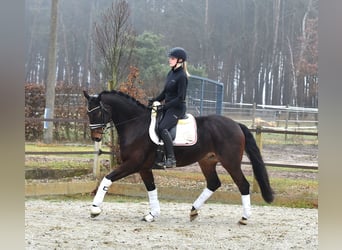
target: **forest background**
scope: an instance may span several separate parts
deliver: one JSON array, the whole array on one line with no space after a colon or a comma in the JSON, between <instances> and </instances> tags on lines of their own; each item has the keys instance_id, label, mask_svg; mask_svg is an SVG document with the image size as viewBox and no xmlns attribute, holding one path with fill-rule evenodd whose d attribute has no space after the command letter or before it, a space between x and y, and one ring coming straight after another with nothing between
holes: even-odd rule
<instances>
[{"instance_id":1,"label":"forest background","mask_svg":"<svg viewBox=\"0 0 342 250\"><path fill-rule=\"evenodd\" d=\"M125 82L129 74L130 65L139 70L139 78L149 95L156 94L164 84L164 79L168 70L167 59L167 52L171 47L180 46L186 49L188 53L191 74L203 76L224 83L224 101L234 103L251 103L277 105L289 105L301 107L318 107L318 54L317 50L318 40L317 30L318 16L318 0L160 0L126 0L129 7L129 22L132 28L133 45L132 55L120 71L117 82ZM107 82L113 80L105 69L104 60L98 52L96 44L96 27L103 25L104 18L118 1L106 0L59 0L57 39L57 58L56 71L57 83L102 89L106 88ZM25 10L26 18L26 59L25 66L26 74L25 83L46 85L48 49L49 42L51 1L37 0L26 0Z\"/></svg>"}]
</instances>

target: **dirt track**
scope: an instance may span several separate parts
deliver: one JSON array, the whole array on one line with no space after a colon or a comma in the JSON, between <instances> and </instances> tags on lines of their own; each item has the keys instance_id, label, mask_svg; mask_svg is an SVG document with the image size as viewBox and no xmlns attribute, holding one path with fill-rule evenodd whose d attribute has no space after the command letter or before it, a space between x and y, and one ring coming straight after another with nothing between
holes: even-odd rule
<instances>
[{"instance_id":1,"label":"dirt track","mask_svg":"<svg viewBox=\"0 0 342 250\"><path fill-rule=\"evenodd\" d=\"M247 226L238 225L237 221L241 215L241 205L205 204L197 220L189 222L189 211L191 204L185 203L161 203L161 216L154 223L147 223L140 220L148 210L147 202L123 202L108 201L103 204L104 211L99 217L91 219L89 215L89 201L55 201L33 200L28 199L25 203L25 249L32 249L179 249L318 249L318 218L317 209L300 209L252 206L252 216Z\"/></svg>"}]
</instances>

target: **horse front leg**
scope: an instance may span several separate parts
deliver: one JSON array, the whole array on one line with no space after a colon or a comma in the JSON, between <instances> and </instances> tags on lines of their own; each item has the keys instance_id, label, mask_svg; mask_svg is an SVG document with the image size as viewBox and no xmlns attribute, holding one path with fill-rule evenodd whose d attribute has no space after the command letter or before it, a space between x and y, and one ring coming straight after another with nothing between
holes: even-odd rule
<instances>
[{"instance_id":1,"label":"horse front leg","mask_svg":"<svg viewBox=\"0 0 342 250\"><path fill-rule=\"evenodd\" d=\"M152 171L152 169L144 169L139 172L147 190L149 201L150 210L148 214L143 217L142 220L148 222L153 222L160 214L160 206L158 198L158 192L154 182L154 177Z\"/></svg>"},{"instance_id":2,"label":"horse front leg","mask_svg":"<svg viewBox=\"0 0 342 250\"><path fill-rule=\"evenodd\" d=\"M108 191L110 186L112 185L112 181L105 176L102 180L96 192L96 194L93 200L93 201L90 213L91 218L93 218L99 215L102 211L100 207L104 199L105 195Z\"/></svg>"},{"instance_id":3,"label":"horse front leg","mask_svg":"<svg viewBox=\"0 0 342 250\"><path fill-rule=\"evenodd\" d=\"M136 172L138 171L132 166L137 166L137 164L130 162L124 162L117 168L109 174L104 177L101 182L97 190L91 207L90 216L93 218L98 216L102 211L100 207L103 202L105 196L113 182Z\"/></svg>"}]
</instances>

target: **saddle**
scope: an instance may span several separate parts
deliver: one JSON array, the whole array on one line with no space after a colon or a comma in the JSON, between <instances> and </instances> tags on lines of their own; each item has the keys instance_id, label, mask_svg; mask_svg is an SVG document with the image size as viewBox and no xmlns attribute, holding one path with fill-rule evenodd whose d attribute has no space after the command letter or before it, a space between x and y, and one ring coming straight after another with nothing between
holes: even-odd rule
<instances>
[{"instance_id":1,"label":"saddle","mask_svg":"<svg viewBox=\"0 0 342 250\"><path fill-rule=\"evenodd\" d=\"M194 116L190 114L186 114L185 116L178 120L177 125L170 130L170 132L173 142L173 146L191 146L197 143L197 125ZM159 115L157 114L156 107L161 104L157 101L153 103L151 114L151 122L149 128L149 135L151 139L155 144L159 145L163 145L163 141L159 138L156 132L156 127L157 129Z\"/></svg>"}]
</instances>

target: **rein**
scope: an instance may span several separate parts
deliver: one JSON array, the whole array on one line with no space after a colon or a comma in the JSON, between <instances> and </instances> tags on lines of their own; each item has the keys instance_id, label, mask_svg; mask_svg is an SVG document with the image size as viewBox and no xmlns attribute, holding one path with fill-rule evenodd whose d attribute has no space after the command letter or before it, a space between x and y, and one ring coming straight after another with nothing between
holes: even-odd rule
<instances>
[{"instance_id":1,"label":"rein","mask_svg":"<svg viewBox=\"0 0 342 250\"><path fill-rule=\"evenodd\" d=\"M120 125L125 124L138 119L142 117L150 115L151 114L143 114L145 115L140 115L136 117L129 119L119 123L115 123L113 122L115 126L119 126ZM108 127L109 128L112 126Z\"/></svg>"},{"instance_id":2,"label":"rein","mask_svg":"<svg viewBox=\"0 0 342 250\"><path fill-rule=\"evenodd\" d=\"M140 115L136 117L123 121L118 123L114 123L115 122L111 119L113 123L115 127L116 126L119 126L133 121L145 116L150 115L149 112L148 114ZM98 123L94 124L89 124L90 129L94 129L102 127L105 131L106 130L110 128L114 126L113 125L109 126L108 127L106 123ZM100 105L90 110L87 107L87 112L90 113L95 111L99 109L100 109L103 111L108 113L108 111L103 105L101 101ZM104 130L103 133L104 135Z\"/></svg>"},{"instance_id":3,"label":"rein","mask_svg":"<svg viewBox=\"0 0 342 250\"><path fill-rule=\"evenodd\" d=\"M147 114L143 115L141 115L131 119L118 123L114 123L112 120L112 122L114 125L115 126L111 125L110 126L104 125L102 132L101 133L101 134L105 134L107 130L113 127L123 125L121 124L125 124L133 121L144 116L146 116L150 114L145 115ZM100 127L97 125L103 125L101 124L94 124L94 126ZM93 125L89 125L92 130L92 127L91 126Z\"/></svg>"},{"instance_id":4,"label":"rein","mask_svg":"<svg viewBox=\"0 0 342 250\"><path fill-rule=\"evenodd\" d=\"M113 123L115 127L116 126L119 126L124 124L129 123L146 116L150 115L150 113L144 114L121 122L115 123L113 120L109 111L104 105L100 99L99 104L99 105L91 109L90 110L88 106L87 109L88 114L89 114L96 111L101 112L102 120L97 122L103 122L101 123L88 124L91 130L99 128L102 128L102 134L104 134L106 130L112 127L113 127L113 125L107 126L108 123ZM106 121L105 114L109 115L109 118L107 123Z\"/></svg>"}]
</instances>

